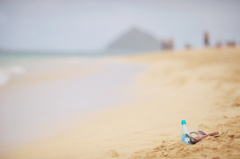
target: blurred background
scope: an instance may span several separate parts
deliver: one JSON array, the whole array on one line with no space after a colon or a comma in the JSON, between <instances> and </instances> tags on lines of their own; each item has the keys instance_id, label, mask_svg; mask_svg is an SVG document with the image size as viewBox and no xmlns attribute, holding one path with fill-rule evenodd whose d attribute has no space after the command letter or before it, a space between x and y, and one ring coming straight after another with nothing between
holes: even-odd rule
<instances>
[{"instance_id":1,"label":"blurred background","mask_svg":"<svg viewBox=\"0 0 240 159\"><path fill-rule=\"evenodd\" d=\"M60 0L44 0L40 1L20 0L0 0L0 23L1 27L0 34L0 43L1 49L32 51L84 52L101 51L106 49L115 41L128 32L133 28L139 29L141 33L145 33L159 41L170 38L174 39L176 48L183 48L187 42L196 47L203 47L202 39L203 33L207 31L211 34L211 45L220 42L225 43L228 41L234 41L239 44L240 25L239 18L240 13L239 9L240 5L238 0L222 1L212 0L194 1L186 0L180 1L174 0L170 2L162 0L149 0L151 1L135 0L122 1L114 0L92 0L88 1L82 0L72 0L68 1Z\"/></svg>"},{"instance_id":2,"label":"blurred background","mask_svg":"<svg viewBox=\"0 0 240 159\"><path fill-rule=\"evenodd\" d=\"M106 56L145 53L153 51L174 50L208 47L238 47L240 40L240 0L203 0L199 1L181 0L174 0L170 1L158 0L80 0L0 0L0 130L0 149L6 145L17 144L31 141L35 138L40 136L57 133L58 129L49 129L49 126L63 125L77 118L81 118L88 111L121 105L136 97L138 93L129 87L133 81L131 77L147 67L143 65L120 63L113 60L101 60Z\"/></svg>"}]
</instances>

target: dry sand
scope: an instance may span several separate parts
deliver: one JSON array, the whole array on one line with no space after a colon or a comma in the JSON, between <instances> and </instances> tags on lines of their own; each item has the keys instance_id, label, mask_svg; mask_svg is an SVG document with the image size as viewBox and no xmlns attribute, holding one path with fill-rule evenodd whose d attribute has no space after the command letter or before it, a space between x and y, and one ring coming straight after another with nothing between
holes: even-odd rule
<instances>
[{"instance_id":1,"label":"dry sand","mask_svg":"<svg viewBox=\"0 0 240 159\"><path fill-rule=\"evenodd\" d=\"M173 52L167 52L162 54L156 53L126 57L122 57L114 60L126 62L135 63L147 64L148 68L135 77L135 85L131 87L138 90L138 99L124 106L100 111L89 114L89 120L73 129L71 133L66 133L45 141L24 145L19 148L7 151L0 154L1 159L45 159L88 158L94 158L99 159L104 158L142 158L146 159L161 158L240 158L240 53L240 49L207 49L203 50L193 50ZM192 131L201 130L207 132L212 132L219 131L219 136L215 137L209 137L194 145L189 146L184 144L180 141L181 120L186 119L188 128Z\"/></svg>"}]
</instances>

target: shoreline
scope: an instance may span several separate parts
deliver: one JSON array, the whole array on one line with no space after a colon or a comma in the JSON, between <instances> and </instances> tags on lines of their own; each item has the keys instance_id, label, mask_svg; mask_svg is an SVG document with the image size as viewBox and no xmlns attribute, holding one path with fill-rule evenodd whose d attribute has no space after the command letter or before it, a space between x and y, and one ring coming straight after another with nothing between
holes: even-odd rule
<instances>
[{"instance_id":1,"label":"shoreline","mask_svg":"<svg viewBox=\"0 0 240 159\"><path fill-rule=\"evenodd\" d=\"M115 62L113 63L100 59L86 59L73 58L69 59L45 60L44 64L48 64L46 69L41 69L34 72L28 72L21 76L12 79L4 86L0 87L0 111L1 121L0 125L2 130L0 139L1 143L1 147L5 142L9 145L14 144L15 146L28 143L45 140L55 136L59 134L68 132L77 124L86 118L89 113L108 108L113 106L116 107L125 103L133 96L129 93L121 94L121 93L130 91L131 88L128 88L124 85L128 85L132 82L130 77L145 67L139 65ZM42 62L40 59L38 64L33 65L42 68ZM59 64L52 69L49 66ZM2 146L0 149L5 149Z\"/></svg>"}]
</instances>

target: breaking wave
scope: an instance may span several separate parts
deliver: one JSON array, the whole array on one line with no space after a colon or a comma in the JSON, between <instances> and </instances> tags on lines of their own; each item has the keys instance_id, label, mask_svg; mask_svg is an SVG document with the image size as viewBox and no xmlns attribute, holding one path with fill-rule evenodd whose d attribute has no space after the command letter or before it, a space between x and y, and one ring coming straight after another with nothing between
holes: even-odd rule
<instances>
[{"instance_id":1,"label":"breaking wave","mask_svg":"<svg viewBox=\"0 0 240 159\"><path fill-rule=\"evenodd\" d=\"M0 86L4 85L5 84L11 79L17 76L21 75L25 73L25 68L21 66L17 65L12 65L14 66L3 66L5 67L0 66Z\"/></svg>"}]
</instances>

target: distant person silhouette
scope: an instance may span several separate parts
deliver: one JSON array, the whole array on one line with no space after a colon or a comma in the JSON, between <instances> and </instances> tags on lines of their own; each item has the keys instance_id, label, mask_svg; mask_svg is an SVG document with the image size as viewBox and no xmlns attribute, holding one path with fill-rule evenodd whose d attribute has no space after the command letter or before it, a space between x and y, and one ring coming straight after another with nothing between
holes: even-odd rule
<instances>
[{"instance_id":1,"label":"distant person silhouette","mask_svg":"<svg viewBox=\"0 0 240 159\"><path fill-rule=\"evenodd\" d=\"M185 49L190 50L192 47L190 43L186 43L185 45Z\"/></svg>"},{"instance_id":2,"label":"distant person silhouette","mask_svg":"<svg viewBox=\"0 0 240 159\"><path fill-rule=\"evenodd\" d=\"M222 48L222 43L221 42L217 42L216 44L216 48Z\"/></svg>"},{"instance_id":3,"label":"distant person silhouette","mask_svg":"<svg viewBox=\"0 0 240 159\"><path fill-rule=\"evenodd\" d=\"M169 40L169 49L172 50L174 49L174 40L175 39L171 38Z\"/></svg>"},{"instance_id":4,"label":"distant person silhouette","mask_svg":"<svg viewBox=\"0 0 240 159\"><path fill-rule=\"evenodd\" d=\"M236 46L236 42L234 41L229 41L227 44L228 47L235 48Z\"/></svg>"},{"instance_id":5,"label":"distant person silhouette","mask_svg":"<svg viewBox=\"0 0 240 159\"><path fill-rule=\"evenodd\" d=\"M207 47L209 46L209 35L206 31L204 34L204 46Z\"/></svg>"}]
</instances>

